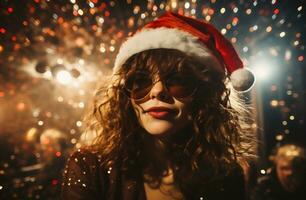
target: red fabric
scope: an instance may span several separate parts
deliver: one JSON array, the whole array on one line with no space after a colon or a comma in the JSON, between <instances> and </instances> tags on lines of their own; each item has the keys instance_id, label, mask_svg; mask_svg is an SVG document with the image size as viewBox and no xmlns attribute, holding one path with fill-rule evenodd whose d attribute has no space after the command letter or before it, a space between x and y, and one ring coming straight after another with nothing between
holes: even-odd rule
<instances>
[{"instance_id":1,"label":"red fabric","mask_svg":"<svg viewBox=\"0 0 306 200\"><path fill-rule=\"evenodd\" d=\"M196 37L208 47L216 56L221 62L225 64L228 73L230 74L234 71L240 68L243 68L243 64L232 44L212 25L199 20L188 17L170 12L167 12L156 20L150 23L142 28L159 28L163 27L170 28L175 28L189 33Z\"/></svg>"}]
</instances>

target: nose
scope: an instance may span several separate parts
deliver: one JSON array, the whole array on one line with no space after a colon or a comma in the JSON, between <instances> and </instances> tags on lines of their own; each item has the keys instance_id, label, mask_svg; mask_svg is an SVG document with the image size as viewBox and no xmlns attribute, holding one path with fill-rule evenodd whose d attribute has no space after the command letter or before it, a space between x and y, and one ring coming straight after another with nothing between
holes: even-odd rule
<instances>
[{"instance_id":1,"label":"nose","mask_svg":"<svg viewBox=\"0 0 306 200\"><path fill-rule=\"evenodd\" d=\"M150 93L150 97L151 99L156 98L164 98L168 95L165 87L162 81L160 80L159 80L155 82L151 89Z\"/></svg>"}]
</instances>

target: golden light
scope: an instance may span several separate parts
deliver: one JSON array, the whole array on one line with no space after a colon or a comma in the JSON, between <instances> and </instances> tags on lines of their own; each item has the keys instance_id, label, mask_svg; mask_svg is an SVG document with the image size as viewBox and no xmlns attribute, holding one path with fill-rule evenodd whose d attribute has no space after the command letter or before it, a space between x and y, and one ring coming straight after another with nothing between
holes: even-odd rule
<instances>
[{"instance_id":1,"label":"golden light","mask_svg":"<svg viewBox=\"0 0 306 200\"><path fill-rule=\"evenodd\" d=\"M19 111L23 111L26 107L25 103L21 102L20 101L17 105L17 110Z\"/></svg>"},{"instance_id":2,"label":"golden light","mask_svg":"<svg viewBox=\"0 0 306 200\"><path fill-rule=\"evenodd\" d=\"M68 84L71 80L72 79L71 75L68 71L64 70L60 71L56 74L56 80L62 84Z\"/></svg>"},{"instance_id":3,"label":"golden light","mask_svg":"<svg viewBox=\"0 0 306 200\"><path fill-rule=\"evenodd\" d=\"M36 135L37 137L38 132L37 128L32 128L28 130L26 134L26 140L29 141L35 141Z\"/></svg>"},{"instance_id":4,"label":"golden light","mask_svg":"<svg viewBox=\"0 0 306 200\"><path fill-rule=\"evenodd\" d=\"M272 100L271 99L270 104L272 107L277 107L278 105L278 101L276 100Z\"/></svg>"},{"instance_id":5,"label":"golden light","mask_svg":"<svg viewBox=\"0 0 306 200\"><path fill-rule=\"evenodd\" d=\"M268 59L260 59L260 60L253 64L253 71L257 79L261 79L262 80L266 79L270 79L273 74L273 67L275 64Z\"/></svg>"}]
</instances>

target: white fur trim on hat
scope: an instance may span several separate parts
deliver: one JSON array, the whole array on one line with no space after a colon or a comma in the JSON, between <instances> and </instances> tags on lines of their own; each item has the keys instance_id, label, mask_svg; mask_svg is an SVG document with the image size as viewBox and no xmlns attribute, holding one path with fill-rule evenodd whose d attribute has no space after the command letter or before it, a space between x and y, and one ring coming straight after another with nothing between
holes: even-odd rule
<instances>
[{"instance_id":1,"label":"white fur trim on hat","mask_svg":"<svg viewBox=\"0 0 306 200\"><path fill-rule=\"evenodd\" d=\"M235 70L230 76L231 82L233 86L234 89L239 92L246 92L250 90L251 89L255 82L255 78L254 74L248 69L246 68L242 68Z\"/></svg>"},{"instance_id":2,"label":"white fur trim on hat","mask_svg":"<svg viewBox=\"0 0 306 200\"><path fill-rule=\"evenodd\" d=\"M217 59L212 53L211 50L206 47L204 43L199 42L198 38L186 32L182 31L178 29L172 28L160 27L162 28L150 28L144 29L130 37L123 43L116 58L114 67L113 72L116 73L125 62L129 58L135 54L139 53L146 50L163 48L170 49L176 49L181 51L189 55L198 57L201 61L209 66L214 67L217 69L224 71L224 68Z\"/></svg>"}]
</instances>

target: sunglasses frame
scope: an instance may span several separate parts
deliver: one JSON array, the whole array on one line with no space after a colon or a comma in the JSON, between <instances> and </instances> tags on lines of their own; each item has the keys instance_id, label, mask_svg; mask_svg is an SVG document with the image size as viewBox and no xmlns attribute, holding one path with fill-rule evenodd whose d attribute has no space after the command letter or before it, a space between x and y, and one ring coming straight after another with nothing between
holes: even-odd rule
<instances>
[{"instance_id":1,"label":"sunglasses frame","mask_svg":"<svg viewBox=\"0 0 306 200\"><path fill-rule=\"evenodd\" d=\"M126 92L125 93L128 97L129 98L138 101L144 100L150 93L150 92L153 87L157 82L161 81L168 95L173 97L180 100L180 99L184 99L192 97L197 91L199 86L199 81L196 81L196 85L193 89L191 93L183 97L176 97L174 94L173 96L169 90L170 87L168 86L167 81L172 74L181 74L177 72L172 72L174 73L168 73L165 75L153 81L152 80L154 78L151 78L151 82L150 87L148 87L148 91L143 97L139 98L133 98L132 96L133 90L126 87L126 83L128 79L129 78L125 79L123 88ZM151 73L139 72L135 72L132 74L142 74L146 76ZM151 77L153 76L148 76Z\"/></svg>"}]
</instances>

